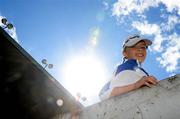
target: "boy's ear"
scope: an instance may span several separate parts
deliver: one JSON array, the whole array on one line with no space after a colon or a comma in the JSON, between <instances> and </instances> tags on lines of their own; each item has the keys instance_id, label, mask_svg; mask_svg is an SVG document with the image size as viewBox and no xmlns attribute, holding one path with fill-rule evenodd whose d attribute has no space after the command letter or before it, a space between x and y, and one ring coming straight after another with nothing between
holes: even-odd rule
<instances>
[{"instance_id":1,"label":"boy's ear","mask_svg":"<svg viewBox=\"0 0 180 119\"><path fill-rule=\"evenodd\" d=\"M124 50L123 52L123 56L126 57L127 57L127 54Z\"/></svg>"}]
</instances>

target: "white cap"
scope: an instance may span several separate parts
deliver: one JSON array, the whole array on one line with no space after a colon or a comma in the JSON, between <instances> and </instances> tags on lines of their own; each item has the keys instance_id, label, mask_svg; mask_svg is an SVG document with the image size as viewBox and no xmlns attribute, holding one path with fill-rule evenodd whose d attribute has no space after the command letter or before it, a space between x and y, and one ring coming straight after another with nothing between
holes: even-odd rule
<instances>
[{"instance_id":1,"label":"white cap","mask_svg":"<svg viewBox=\"0 0 180 119\"><path fill-rule=\"evenodd\" d=\"M145 42L146 46L150 46L152 43L152 41L148 39L140 37L139 35L131 35L133 36L129 36L125 41L123 45L123 49L124 51L125 47L129 47L133 46L138 43L138 42L143 41Z\"/></svg>"}]
</instances>

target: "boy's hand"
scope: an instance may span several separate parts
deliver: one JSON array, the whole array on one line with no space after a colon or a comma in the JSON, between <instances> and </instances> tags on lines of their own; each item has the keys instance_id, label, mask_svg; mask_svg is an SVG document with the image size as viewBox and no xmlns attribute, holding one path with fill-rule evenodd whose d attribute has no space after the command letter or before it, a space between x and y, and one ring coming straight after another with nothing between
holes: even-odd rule
<instances>
[{"instance_id":1,"label":"boy's hand","mask_svg":"<svg viewBox=\"0 0 180 119\"><path fill-rule=\"evenodd\" d=\"M135 83L135 88L137 89L143 86L144 85L149 87L153 87L152 86L157 84L158 83L157 79L153 76L145 76L143 77Z\"/></svg>"}]
</instances>

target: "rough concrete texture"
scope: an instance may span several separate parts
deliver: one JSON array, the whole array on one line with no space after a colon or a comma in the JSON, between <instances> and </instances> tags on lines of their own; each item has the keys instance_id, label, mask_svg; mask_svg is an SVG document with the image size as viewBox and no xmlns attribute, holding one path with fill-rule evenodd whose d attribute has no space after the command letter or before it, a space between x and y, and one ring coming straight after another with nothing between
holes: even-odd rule
<instances>
[{"instance_id":1,"label":"rough concrete texture","mask_svg":"<svg viewBox=\"0 0 180 119\"><path fill-rule=\"evenodd\" d=\"M179 119L180 117L180 74L168 78L160 81L157 86L151 87L153 88L144 87L134 91L115 97L109 99L104 101L85 108L82 111L79 115L78 119Z\"/></svg>"}]
</instances>

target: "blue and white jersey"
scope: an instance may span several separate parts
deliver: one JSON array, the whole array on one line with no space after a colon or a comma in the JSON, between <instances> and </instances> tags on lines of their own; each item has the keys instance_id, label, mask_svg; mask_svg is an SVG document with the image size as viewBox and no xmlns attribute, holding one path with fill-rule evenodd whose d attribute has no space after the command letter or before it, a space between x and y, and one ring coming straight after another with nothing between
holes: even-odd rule
<instances>
[{"instance_id":1,"label":"blue and white jersey","mask_svg":"<svg viewBox=\"0 0 180 119\"><path fill-rule=\"evenodd\" d=\"M124 63L118 66L117 67L110 81L107 82L101 90L99 94L100 99L103 100L108 99L110 96L111 92L115 87L119 87L132 84L136 82L142 78L144 76L148 76L148 74L144 69L139 66L137 61L133 59L129 59L131 60L128 60Z\"/></svg>"}]
</instances>

